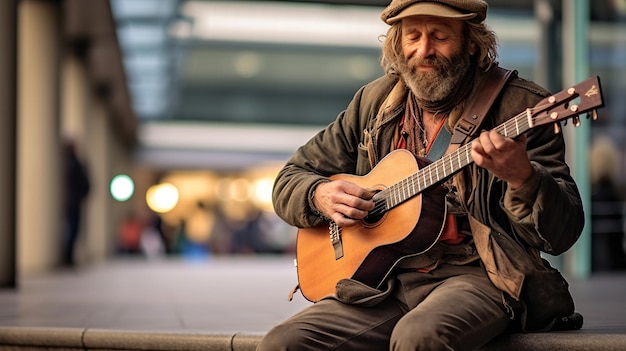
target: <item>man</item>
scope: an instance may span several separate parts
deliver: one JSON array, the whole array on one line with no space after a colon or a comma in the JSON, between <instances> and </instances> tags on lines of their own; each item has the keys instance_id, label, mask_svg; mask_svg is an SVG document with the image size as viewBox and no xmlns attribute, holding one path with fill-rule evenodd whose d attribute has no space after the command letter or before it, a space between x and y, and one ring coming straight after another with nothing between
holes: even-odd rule
<instances>
[{"instance_id":1,"label":"man","mask_svg":"<svg viewBox=\"0 0 626 351\"><path fill-rule=\"evenodd\" d=\"M65 233L63 250L63 265L69 267L73 267L75 263L74 255L76 243L79 235L82 217L82 207L90 189L90 184L86 166L83 163L78 156L75 142L68 140L64 143L65 181Z\"/></svg>"},{"instance_id":2,"label":"man","mask_svg":"<svg viewBox=\"0 0 626 351\"><path fill-rule=\"evenodd\" d=\"M478 348L507 330L548 330L556 319L573 313L573 303L566 284L558 272L545 266L538 251L557 255L569 249L580 235L583 225L583 210L577 188L564 161L564 140L550 128L538 127L514 139L501 135L492 129L548 96L547 91L530 82L514 76L506 83L480 128L482 132L471 142L472 164L445 182L447 214L443 230L436 243L427 252L401 260L381 287L368 287L351 279L342 279L334 292L269 331L260 343L258 350L470 350ZM299 149L280 172L275 182L274 203L276 211L286 222L301 228L312 228L326 221L343 228L358 226L375 207L374 191L344 179L330 178L337 174L367 175L384 156L396 149L407 149L417 156L432 155L433 144L443 130L452 134L465 109L479 93L478 88L496 65L496 36L484 25L488 4L481 0L393 0L380 17L390 26L383 47L382 62L386 75L360 89L347 108L334 122Z\"/></svg>"}]
</instances>

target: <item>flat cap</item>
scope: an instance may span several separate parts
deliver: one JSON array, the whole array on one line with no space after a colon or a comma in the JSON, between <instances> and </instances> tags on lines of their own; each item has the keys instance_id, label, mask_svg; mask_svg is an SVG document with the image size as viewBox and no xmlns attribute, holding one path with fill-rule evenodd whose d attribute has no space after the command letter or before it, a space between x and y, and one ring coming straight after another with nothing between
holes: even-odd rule
<instances>
[{"instance_id":1,"label":"flat cap","mask_svg":"<svg viewBox=\"0 0 626 351\"><path fill-rule=\"evenodd\" d=\"M444 17L481 22L485 20L488 7L487 1L481 0L392 0L381 14L381 19L388 24L392 24L405 17L418 15L422 15Z\"/></svg>"}]
</instances>

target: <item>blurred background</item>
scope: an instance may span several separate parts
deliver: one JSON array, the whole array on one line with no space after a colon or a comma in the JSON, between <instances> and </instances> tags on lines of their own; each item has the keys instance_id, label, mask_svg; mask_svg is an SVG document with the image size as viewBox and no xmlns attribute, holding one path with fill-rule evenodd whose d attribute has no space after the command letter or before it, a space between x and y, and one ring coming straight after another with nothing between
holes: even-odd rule
<instances>
[{"instance_id":1,"label":"blurred background","mask_svg":"<svg viewBox=\"0 0 626 351\"><path fill-rule=\"evenodd\" d=\"M378 17L389 1L222 1L198 0L4 0L0 6L0 168L0 285L16 285L19 277L44 273L63 267L85 267L123 256L144 260L170 258L207 261L213 255L293 254L297 232L274 215L270 199L274 176L293 151L343 111L356 89L383 74L379 63L381 38L387 27ZM600 75L606 105L595 122L584 120L579 128L564 127L571 165L586 202L587 229L577 246L554 263L577 275L626 268L623 232L626 134L626 0L569 1L547 0L491 0L487 23L500 37L500 64L556 92L591 75Z\"/></svg>"}]
</instances>

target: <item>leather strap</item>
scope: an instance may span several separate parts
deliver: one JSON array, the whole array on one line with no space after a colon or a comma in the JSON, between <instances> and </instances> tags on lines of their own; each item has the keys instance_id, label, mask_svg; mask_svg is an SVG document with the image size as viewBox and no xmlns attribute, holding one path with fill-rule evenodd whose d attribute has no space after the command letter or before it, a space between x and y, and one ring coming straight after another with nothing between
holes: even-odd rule
<instances>
[{"instance_id":1,"label":"leather strap","mask_svg":"<svg viewBox=\"0 0 626 351\"><path fill-rule=\"evenodd\" d=\"M486 74L488 75L477 89L474 98L470 99L470 103L465 109L459 121L456 125L454 132L451 138L450 144L462 145L475 137L480 126L503 87L512 75L517 75L517 71L505 69L498 66L493 66Z\"/></svg>"}]
</instances>

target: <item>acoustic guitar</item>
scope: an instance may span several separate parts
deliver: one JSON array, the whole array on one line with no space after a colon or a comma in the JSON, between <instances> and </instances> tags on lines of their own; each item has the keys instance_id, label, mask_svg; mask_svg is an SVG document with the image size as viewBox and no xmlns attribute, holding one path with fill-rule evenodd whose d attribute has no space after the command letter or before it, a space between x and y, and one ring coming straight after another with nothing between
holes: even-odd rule
<instances>
[{"instance_id":1,"label":"acoustic guitar","mask_svg":"<svg viewBox=\"0 0 626 351\"><path fill-rule=\"evenodd\" d=\"M374 288L379 288L402 259L422 254L429 250L439 239L446 216L445 195L447 191L441 184L445 180L472 163L470 142L434 162L419 158L405 150L396 150L387 155L365 176L339 174L329 177L334 180L340 179L352 182L364 188L375 190L374 200L375 208L357 225L341 228L331 221L323 223L315 227L298 229L296 247L296 262L299 287L305 299L315 302L334 293L337 282L343 279L350 278ZM599 78L595 76L547 98L495 128L502 136L514 138L538 126L554 124L555 132L560 132L560 122L572 118L575 126L580 125L580 115L586 114L597 120L597 109L604 106Z\"/></svg>"}]
</instances>

